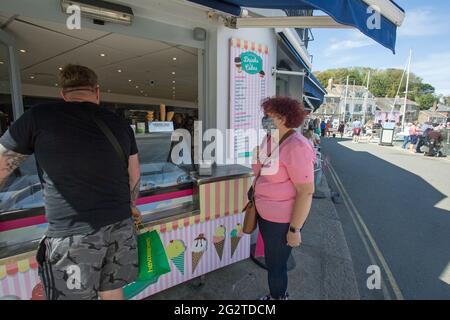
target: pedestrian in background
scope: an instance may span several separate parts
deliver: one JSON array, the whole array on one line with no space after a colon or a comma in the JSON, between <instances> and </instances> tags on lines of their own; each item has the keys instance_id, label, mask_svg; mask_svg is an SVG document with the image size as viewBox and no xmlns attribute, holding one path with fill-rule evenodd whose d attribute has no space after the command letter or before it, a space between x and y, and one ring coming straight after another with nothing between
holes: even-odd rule
<instances>
[{"instance_id":1,"label":"pedestrian in background","mask_svg":"<svg viewBox=\"0 0 450 320\"><path fill-rule=\"evenodd\" d=\"M339 132L342 140L344 133L345 129L345 125L343 121L341 121L338 128L338 132Z\"/></svg>"},{"instance_id":2,"label":"pedestrian in background","mask_svg":"<svg viewBox=\"0 0 450 320\"><path fill-rule=\"evenodd\" d=\"M413 122L409 129L409 135L410 139L409 152L414 153L414 149L418 139L417 132L417 122Z\"/></svg>"},{"instance_id":3,"label":"pedestrian in background","mask_svg":"<svg viewBox=\"0 0 450 320\"><path fill-rule=\"evenodd\" d=\"M321 136L324 137L325 137L326 131L326 124L325 120L322 120L321 125L320 123Z\"/></svg>"},{"instance_id":4,"label":"pedestrian in background","mask_svg":"<svg viewBox=\"0 0 450 320\"><path fill-rule=\"evenodd\" d=\"M357 143L359 142L359 138L361 133L361 122L359 120L355 120L352 124L353 136L352 142Z\"/></svg>"},{"instance_id":5,"label":"pedestrian in background","mask_svg":"<svg viewBox=\"0 0 450 320\"><path fill-rule=\"evenodd\" d=\"M330 137L331 129L331 122L328 120L326 124L326 133L327 137Z\"/></svg>"},{"instance_id":6,"label":"pedestrian in background","mask_svg":"<svg viewBox=\"0 0 450 320\"><path fill-rule=\"evenodd\" d=\"M372 121L369 121L365 126L365 128L367 140L368 143L372 143L371 142L373 138L373 125Z\"/></svg>"},{"instance_id":7,"label":"pedestrian in background","mask_svg":"<svg viewBox=\"0 0 450 320\"><path fill-rule=\"evenodd\" d=\"M308 140L313 148L318 147L320 144L320 136L316 134L313 130L310 129L306 131L304 135Z\"/></svg>"},{"instance_id":8,"label":"pedestrian in background","mask_svg":"<svg viewBox=\"0 0 450 320\"><path fill-rule=\"evenodd\" d=\"M407 147L410 142L410 135L409 131L411 126L412 126L412 123L407 123L407 125L405 125L403 132L404 140L402 146L402 148L406 150Z\"/></svg>"}]
</instances>

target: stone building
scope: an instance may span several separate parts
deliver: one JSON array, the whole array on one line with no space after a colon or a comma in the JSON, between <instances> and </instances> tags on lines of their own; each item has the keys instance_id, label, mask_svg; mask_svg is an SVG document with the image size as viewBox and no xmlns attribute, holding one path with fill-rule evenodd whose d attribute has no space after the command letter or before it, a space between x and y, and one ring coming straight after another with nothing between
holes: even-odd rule
<instances>
[{"instance_id":1,"label":"stone building","mask_svg":"<svg viewBox=\"0 0 450 320\"><path fill-rule=\"evenodd\" d=\"M401 114L400 119L400 123L402 121L404 101L404 98L375 98L376 106L377 111L390 112L400 112ZM419 117L420 108L418 104L411 100L407 99L406 106L406 112L405 123L410 122L417 121Z\"/></svg>"},{"instance_id":2,"label":"stone building","mask_svg":"<svg viewBox=\"0 0 450 320\"><path fill-rule=\"evenodd\" d=\"M373 119L375 111L375 99L373 95L365 86L336 84L330 79L326 88L327 92L324 99L324 102L318 110L316 110L315 114L326 118L330 117L334 119L343 120L347 122L357 119L362 120L366 122Z\"/></svg>"}]
</instances>

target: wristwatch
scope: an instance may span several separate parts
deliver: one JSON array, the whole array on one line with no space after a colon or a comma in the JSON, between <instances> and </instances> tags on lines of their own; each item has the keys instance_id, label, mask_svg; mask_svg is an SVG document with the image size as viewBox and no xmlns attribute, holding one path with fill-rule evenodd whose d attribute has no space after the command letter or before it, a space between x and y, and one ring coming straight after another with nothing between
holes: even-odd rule
<instances>
[{"instance_id":1,"label":"wristwatch","mask_svg":"<svg viewBox=\"0 0 450 320\"><path fill-rule=\"evenodd\" d=\"M296 228L292 226L290 226L289 229L289 231L293 233L297 233L301 232L302 228Z\"/></svg>"}]
</instances>

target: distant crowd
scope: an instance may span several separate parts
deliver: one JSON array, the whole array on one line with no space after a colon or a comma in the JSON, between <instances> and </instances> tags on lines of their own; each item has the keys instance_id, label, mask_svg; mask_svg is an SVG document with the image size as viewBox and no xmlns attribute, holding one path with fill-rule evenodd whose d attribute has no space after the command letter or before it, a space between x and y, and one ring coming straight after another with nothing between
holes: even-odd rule
<instances>
[{"instance_id":1,"label":"distant crowd","mask_svg":"<svg viewBox=\"0 0 450 320\"><path fill-rule=\"evenodd\" d=\"M365 141L370 143L375 137L379 137L383 125L380 120L377 124L372 119L364 123L358 119L351 122L333 121L317 118L308 120L304 135L309 140L312 145L316 147L320 146L320 139L326 137L337 137L352 136L352 142L359 143L362 136ZM396 137L403 137L402 149L408 150L412 153L424 153L430 156L442 156L442 151L444 136L444 130L450 130L450 122L438 124L429 122L422 123L416 122L407 123L403 129L401 123L391 123Z\"/></svg>"}]
</instances>

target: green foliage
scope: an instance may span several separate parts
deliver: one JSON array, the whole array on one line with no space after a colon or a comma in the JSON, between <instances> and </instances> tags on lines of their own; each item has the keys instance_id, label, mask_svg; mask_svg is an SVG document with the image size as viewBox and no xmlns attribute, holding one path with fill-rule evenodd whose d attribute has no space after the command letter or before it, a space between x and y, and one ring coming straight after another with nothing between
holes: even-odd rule
<instances>
[{"instance_id":1,"label":"green foliage","mask_svg":"<svg viewBox=\"0 0 450 320\"><path fill-rule=\"evenodd\" d=\"M419 96L416 99L416 101L419 105L422 110L430 109L433 105L436 100L437 102L437 99L435 95L431 93L426 93L426 94Z\"/></svg>"},{"instance_id":2,"label":"green foliage","mask_svg":"<svg viewBox=\"0 0 450 320\"><path fill-rule=\"evenodd\" d=\"M406 73L402 81L403 70L390 68L386 69L376 69L365 67L354 67L350 68L346 68L330 69L313 73L325 88L328 84L328 80L332 77L335 84L345 84L347 76L349 76L349 84L363 85L367 85L367 77L369 70L371 74L369 89L372 94L377 97L389 97L394 98L398 90L400 97L404 96L406 89ZM432 85L423 82L423 79L411 72L408 93L408 99L415 101L424 109L430 108L438 97L434 94L435 89ZM402 84L399 90L398 88L401 80ZM430 106L432 98L434 99Z\"/></svg>"}]
</instances>

